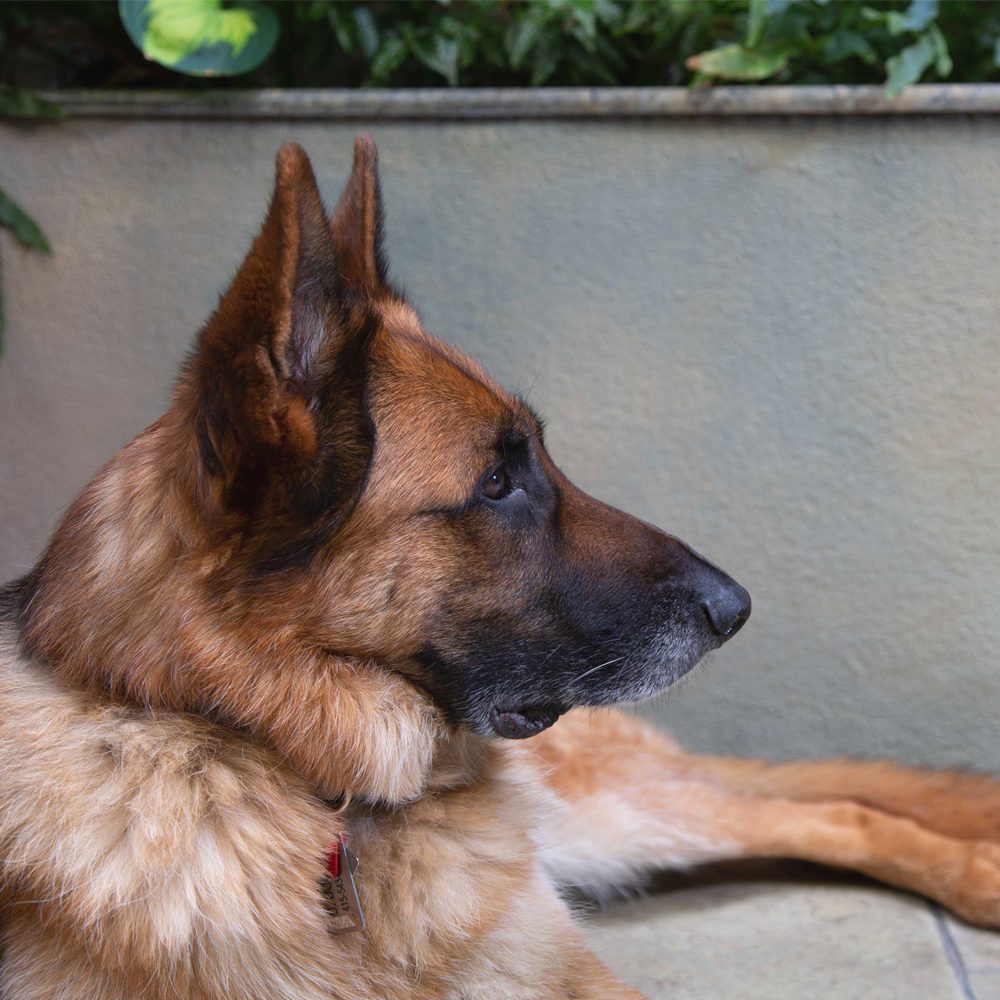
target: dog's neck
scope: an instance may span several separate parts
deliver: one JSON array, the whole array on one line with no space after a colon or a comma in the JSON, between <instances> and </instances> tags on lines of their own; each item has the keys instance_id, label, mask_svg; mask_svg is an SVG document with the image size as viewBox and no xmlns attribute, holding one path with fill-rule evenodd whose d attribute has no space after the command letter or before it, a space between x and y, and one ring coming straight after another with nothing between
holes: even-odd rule
<instances>
[{"instance_id":1,"label":"dog's neck","mask_svg":"<svg viewBox=\"0 0 1000 1000\"><path fill-rule=\"evenodd\" d=\"M325 798L343 793L394 804L411 800L425 789L441 741L451 744L445 725L428 699L405 678L372 662L333 655L299 638L288 626L285 602L262 595L251 608L230 597L239 591L239 577L229 578L184 512L189 506L180 495L195 489L182 457L171 451L176 419L170 413L108 463L70 509L26 586L19 622L24 651L75 685L94 688L130 704L198 713L251 734L281 754ZM463 754L445 749L440 774L452 773Z\"/></svg>"},{"instance_id":2,"label":"dog's neck","mask_svg":"<svg viewBox=\"0 0 1000 1000\"><path fill-rule=\"evenodd\" d=\"M497 743L462 728L449 728L437 741L432 765L428 772L425 792L439 792L468 787L488 779L495 770L503 751Z\"/></svg>"}]
</instances>

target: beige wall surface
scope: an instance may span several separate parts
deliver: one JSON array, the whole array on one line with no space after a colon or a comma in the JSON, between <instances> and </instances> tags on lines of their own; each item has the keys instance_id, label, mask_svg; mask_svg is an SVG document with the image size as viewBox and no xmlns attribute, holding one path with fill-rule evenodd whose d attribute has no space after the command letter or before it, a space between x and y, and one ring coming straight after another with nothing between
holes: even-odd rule
<instances>
[{"instance_id":1,"label":"beige wall surface","mask_svg":"<svg viewBox=\"0 0 1000 1000\"><path fill-rule=\"evenodd\" d=\"M74 120L42 129L0 128L0 184L34 213L52 240L52 258L26 252L1 237L7 330L0 368L0 563L4 578L29 569L61 511L101 462L163 409L175 368L246 248L266 206L277 144L295 138L309 149L328 200L334 200L348 168L352 135L364 127L380 142L392 269L432 330L479 356L503 382L526 393L548 419L551 452L581 487L675 533L729 570L754 596L754 615L745 630L677 689L646 709L698 748L778 756L857 754L1000 770L1000 335L1000 117L805 118L407 123Z\"/></svg>"}]
</instances>

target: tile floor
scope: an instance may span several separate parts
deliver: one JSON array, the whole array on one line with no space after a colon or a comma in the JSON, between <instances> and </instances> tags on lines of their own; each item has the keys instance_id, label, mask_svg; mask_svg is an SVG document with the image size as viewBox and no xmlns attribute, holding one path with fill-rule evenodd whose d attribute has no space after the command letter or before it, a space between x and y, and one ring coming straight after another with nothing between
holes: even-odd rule
<instances>
[{"instance_id":1,"label":"tile floor","mask_svg":"<svg viewBox=\"0 0 1000 1000\"><path fill-rule=\"evenodd\" d=\"M588 917L588 935L595 949L611 968L653 1000L1000 1000L1000 934L977 930L957 922L923 900L805 864L766 864L737 866L670 878L645 897L613 905Z\"/></svg>"}]
</instances>

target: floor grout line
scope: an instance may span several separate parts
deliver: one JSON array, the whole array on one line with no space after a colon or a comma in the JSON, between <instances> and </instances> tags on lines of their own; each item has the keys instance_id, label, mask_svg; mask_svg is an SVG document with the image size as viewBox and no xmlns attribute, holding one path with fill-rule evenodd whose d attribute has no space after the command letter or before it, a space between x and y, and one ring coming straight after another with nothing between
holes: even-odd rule
<instances>
[{"instance_id":1,"label":"floor grout line","mask_svg":"<svg viewBox=\"0 0 1000 1000\"><path fill-rule=\"evenodd\" d=\"M966 964L957 943L948 926L941 907L932 903L930 907L944 951L958 982L963 995L964 1000L977 1000L970 981Z\"/></svg>"}]
</instances>

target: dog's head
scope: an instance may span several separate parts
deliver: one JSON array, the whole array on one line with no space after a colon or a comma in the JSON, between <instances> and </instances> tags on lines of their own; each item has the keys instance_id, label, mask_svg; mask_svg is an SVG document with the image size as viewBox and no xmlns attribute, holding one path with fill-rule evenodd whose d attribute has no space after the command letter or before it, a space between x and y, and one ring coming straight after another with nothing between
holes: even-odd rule
<instances>
[{"instance_id":1,"label":"dog's head","mask_svg":"<svg viewBox=\"0 0 1000 1000\"><path fill-rule=\"evenodd\" d=\"M131 475L157 479L162 517L110 465L92 487L89 523L96 522L94 489L142 507L146 537L127 543L161 568L147 591L162 595L164 574L198 574L198 588L187 586L185 601L200 601L199 615L226 618L261 646L272 635L296 646L380 664L425 690L451 723L513 739L538 733L571 706L633 701L663 689L738 630L751 612L747 591L678 540L584 494L562 475L546 451L541 424L526 403L504 391L474 362L425 332L417 315L388 282L381 247L381 208L374 146L363 138L356 143L354 172L332 218L325 212L308 159L296 145L279 151L275 193L261 233L198 341L166 417L132 445ZM97 539L105 572L119 555L104 535ZM133 572L141 575L146 564L135 554Z\"/></svg>"},{"instance_id":2,"label":"dog's head","mask_svg":"<svg viewBox=\"0 0 1000 1000\"><path fill-rule=\"evenodd\" d=\"M343 653L384 663L421 683L453 721L506 736L525 736L541 730L571 705L634 701L664 688L741 627L751 610L747 592L676 539L585 495L561 474L546 452L540 423L523 401L503 391L475 363L425 333L416 314L388 284L381 249L379 189L374 146L360 139L353 176L331 224L326 220L306 156L294 146L279 154L277 195L261 238L200 344L193 370L200 384L201 455L226 514L238 510L243 543L256 554L258 576L281 580L309 610L306 640Z\"/></svg>"}]
</instances>

